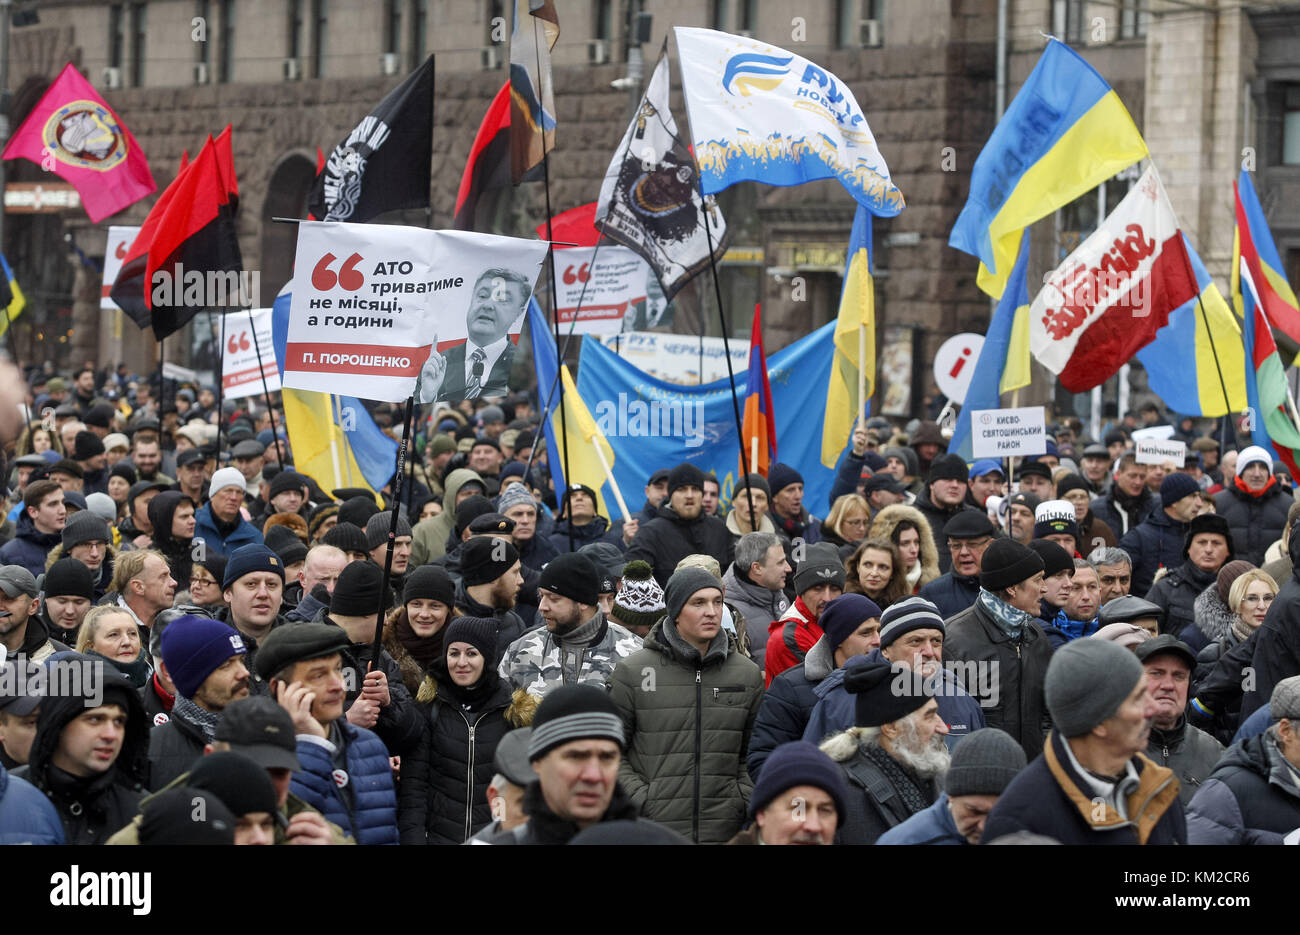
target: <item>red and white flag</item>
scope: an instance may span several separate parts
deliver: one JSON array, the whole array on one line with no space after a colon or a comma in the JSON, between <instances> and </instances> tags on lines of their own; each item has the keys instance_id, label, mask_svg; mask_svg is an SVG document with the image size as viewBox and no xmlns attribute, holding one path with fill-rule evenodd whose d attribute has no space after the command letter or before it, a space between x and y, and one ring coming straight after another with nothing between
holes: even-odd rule
<instances>
[{"instance_id":1,"label":"red and white flag","mask_svg":"<svg viewBox=\"0 0 1300 935\"><path fill-rule=\"evenodd\" d=\"M1066 389L1077 394L1101 384L1155 337L1173 311L1199 293L1180 233L1177 219L1153 165L1102 224L1049 277L1030 308L1030 349L1036 359L1054 373Z\"/></svg>"},{"instance_id":2,"label":"red and white flag","mask_svg":"<svg viewBox=\"0 0 1300 935\"><path fill-rule=\"evenodd\" d=\"M144 154L125 125L72 64L68 64L11 138L0 159L27 158L76 187L89 218L96 224L157 190Z\"/></svg>"}]
</instances>

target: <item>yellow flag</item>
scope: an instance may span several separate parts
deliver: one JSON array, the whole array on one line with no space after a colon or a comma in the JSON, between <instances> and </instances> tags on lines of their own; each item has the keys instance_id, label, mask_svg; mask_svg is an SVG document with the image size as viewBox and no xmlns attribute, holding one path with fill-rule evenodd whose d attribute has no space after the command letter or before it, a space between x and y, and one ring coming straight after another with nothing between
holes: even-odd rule
<instances>
[{"instance_id":1,"label":"yellow flag","mask_svg":"<svg viewBox=\"0 0 1300 935\"><path fill-rule=\"evenodd\" d=\"M834 355L831 366L824 419L821 460L826 467L834 467L851 438L854 422L863 406L859 397L859 358L864 362L865 396L868 401L875 390L875 345L874 284L871 272L871 216L860 204L856 212L847 256L844 283L834 335ZM860 345L865 328L865 351Z\"/></svg>"},{"instance_id":2,"label":"yellow flag","mask_svg":"<svg viewBox=\"0 0 1300 935\"><path fill-rule=\"evenodd\" d=\"M296 471L313 477L324 490L328 491L342 487L361 487L373 490L366 480L340 423L343 414L334 411L336 397L330 394L285 388L282 392L284 415Z\"/></svg>"},{"instance_id":3,"label":"yellow flag","mask_svg":"<svg viewBox=\"0 0 1300 935\"><path fill-rule=\"evenodd\" d=\"M561 464L566 484L582 484L597 492L596 511L607 519L613 519L605 502L602 489L608 479L595 448L599 446L609 466L613 468L614 454L608 442L578 392L566 365L561 367L561 378L563 385L564 416L567 421L568 435L568 458L565 464L563 447L555 452L548 452L548 457ZM562 438L561 417L558 410L551 415L554 438Z\"/></svg>"},{"instance_id":4,"label":"yellow flag","mask_svg":"<svg viewBox=\"0 0 1300 935\"><path fill-rule=\"evenodd\" d=\"M0 264L3 264L3 272L7 276L12 295L12 301L8 306L4 315L0 317L0 337L7 332L10 322L16 320L25 308L25 296L14 276L6 258L0 257Z\"/></svg>"}]
</instances>

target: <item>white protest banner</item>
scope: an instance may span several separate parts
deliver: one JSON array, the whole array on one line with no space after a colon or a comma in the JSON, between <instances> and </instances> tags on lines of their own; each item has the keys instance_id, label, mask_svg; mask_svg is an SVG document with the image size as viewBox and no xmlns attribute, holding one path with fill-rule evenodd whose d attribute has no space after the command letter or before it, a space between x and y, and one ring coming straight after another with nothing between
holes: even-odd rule
<instances>
[{"instance_id":1,"label":"white protest banner","mask_svg":"<svg viewBox=\"0 0 1300 935\"><path fill-rule=\"evenodd\" d=\"M101 310L118 310L118 306L110 297L110 290L121 268L130 247L139 233L140 227L110 226L108 230L105 252L100 306Z\"/></svg>"},{"instance_id":2,"label":"white protest banner","mask_svg":"<svg viewBox=\"0 0 1300 935\"><path fill-rule=\"evenodd\" d=\"M1176 431L1173 425L1162 424L1136 430L1131 433L1131 437L1134 441L1146 439L1155 440L1164 440L1171 439Z\"/></svg>"},{"instance_id":3,"label":"white protest banner","mask_svg":"<svg viewBox=\"0 0 1300 935\"><path fill-rule=\"evenodd\" d=\"M647 277L652 275L649 265L641 256L629 248L620 246L601 246L556 250L557 298L556 321L567 330L577 314L576 333L608 334L621 331L630 309L635 315L636 303L645 303L647 295Z\"/></svg>"},{"instance_id":4,"label":"white protest banner","mask_svg":"<svg viewBox=\"0 0 1300 935\"><path fill-rule=\"evenodd\" d=\"M162 367L162 373L164 378L173 380L184 383L185 382L196 384L200 381L197 371L182 366L169 361L164 361Z\"/></svg>"},{"instance_id":5,"label":"white protest banner","mask_svg":"<svg viewBox=\"0 0 1300 935\"><path fill-rule=\"evenodd\" d=\"M602 337L602 343L622 358L648 374L668 382L689 385L712 382L727 377L727 368L722 338L689 335L634 331ZM748 365L749 340L731 338L729 344L733 371L740 376Z\"/></svg>"},{"instance_id":6,"label":"white protest banner","mask_svg":"<svg viewBox=\"0 0 1300 935\"><path fill-rule=\"evenodd\" d=\"M233 312L227 315L225 325L226 344L223 351L222 366L223 394L225 398L238 398L264 393L263 378L264 374L266 393L280 390L281 383L272 340L271 308ZM262 364L259 371L259 353ZM257 344L252 343L255 334Z\"/></svg>"},{"instance_id":7,"label":"white protest banner","mask_svg":"<svg viewBox=\"0 0 1300 935\"><path fill-rule=\"evenodd\" d=\"M468 232L436 231L403 226L330 222L299 223L294 282L285 352L284 387L399 402L414 394L420 402L505 395L516 348L509 335L522 317L548 246L547 242Z\"/></svg>"},{"instance_id":8,"label":"white protest banner","mask_svg":"<svg viewBox=\"0 0 1300 935\"><path fill-rule=\"evenodd\" d=\"M971 416L972 438L972 453L975 458L1042 455L1046 453L1046 433L1044 408L1040 406L1009 409L973 410Z\"/></svg>"},{"instance_id":9,"label":"white protest banner","mask_svg":"<svg viewBox=\"0 0 1300 935\"><path fill-rule=\"evenodd\" d=\"M1155 465L1171 461L1180 468L1184 465L1186 457L1186 443L1178 440L1162 440L1150 438L1135 439L1135 447L1136 463L1141 464Z\"/></svg>"}]
</instances>

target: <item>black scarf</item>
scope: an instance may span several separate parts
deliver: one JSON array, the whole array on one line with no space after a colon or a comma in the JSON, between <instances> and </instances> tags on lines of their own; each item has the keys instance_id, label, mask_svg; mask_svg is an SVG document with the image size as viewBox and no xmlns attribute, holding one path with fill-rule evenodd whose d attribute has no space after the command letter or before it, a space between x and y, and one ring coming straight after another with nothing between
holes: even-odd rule
<instances>
[{"instance_id":1,"label":"black scarf","mask_svg":"<svg viewBox=\"0 0 1300 935\"><path fill-rule=\"evenodd\" d=\"M101 659L126 678L134 688L140 689L147 683L153 671L148 658L147 651L142 648L140 655L134 660L130 662L125 662L105 656L93 650L87 650L85 654L90 657Z\"/></svg>"},{"instance_id":2,"label":"black scarf","mask_svg":"<svg viewBox=\"0 0 1300 935\"><path fill-rule=\"evenodd\" d=\"M421 637L412 628L407 611L404 607L392 624L394 635L399 643L424 671L429 671L437 659L443 655L443 634L451 616L449 611L448 619L435 633L428 637Z\"/></svg>"},{"instance_id":3,"label":"black scarf","mask_svg":"<svg viewBox=\"0 0 1300 935\"><path fill-rule=\"evenodd\" d=\"M929 807L934 797L928 796L912 772L901 765L882 747L873 743L863 749L864 755L882 771L901 799L909 814L915 814Z\"/></svg>"},{"instance_id":4,"label":"black scarf","mask_svg":"<svg viewBox=\"0 0 1300 935\"><path fill-rule=\"evenodd\" d=\"M1137 495L1127 495L1116 483L1112 488L1112 495L1115 503L1129 515L1129 523L1135 526L1138 522L1138 511L1149 501L1150 491L1144 486Z\"/></svg>"},{"instance_id":5,"label":"black scarf","mask_svg":"<svg viewBox=\"0 0 1300 935\"><path fill-rule=\"evenodd\" d=\"M580 830L574 821L556 816L549 808L542 793L540 781L533 781L525 790L522 806L524 813L528 816L530 832L540 844L567 844ZM638 817L638 809L624 792L620 784L616 784L609 805L599 821L603 822L620 820L633 821Z\"/></svg>"}]
</instances>

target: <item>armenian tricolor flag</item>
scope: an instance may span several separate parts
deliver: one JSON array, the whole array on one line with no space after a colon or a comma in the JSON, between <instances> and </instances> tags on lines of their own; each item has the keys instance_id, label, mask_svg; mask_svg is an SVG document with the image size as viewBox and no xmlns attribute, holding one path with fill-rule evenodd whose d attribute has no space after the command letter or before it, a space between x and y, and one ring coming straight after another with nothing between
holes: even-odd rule
<instances>
[{"instance_id":1,"label":"armenian tricolor flag","mask_svg":"<svg viewBox=\"0 0 1300 935\"><path fill-rule=\"evenodd\" d=\"M1256 291L1256 295L1270 324L1294 340L1300 343L1300 304L1282 272L1283 266L1249 174L1243 169L1234 187L1236 224L1234 235L1231 293L1237 314L1246 319L1246 298L1242 280L1242 271L1248 269Z\"/></svg>"},{"instance_id":2,"label":"armenian tricolor flag","mask_svg":"<svg viewBox=\"0 0 1300 935\"><path fill-rule=\"evenodd\" d=\"M756 303L752 327L747 382L747 395L744 403L741 441L743 448L742 471L743 477L743 464L748 463L750 471L766 477L771 463L775 462L777 455L777 444L774 412L765 354L762 338L760 305Z\"/></svg>"}]
</instances>

